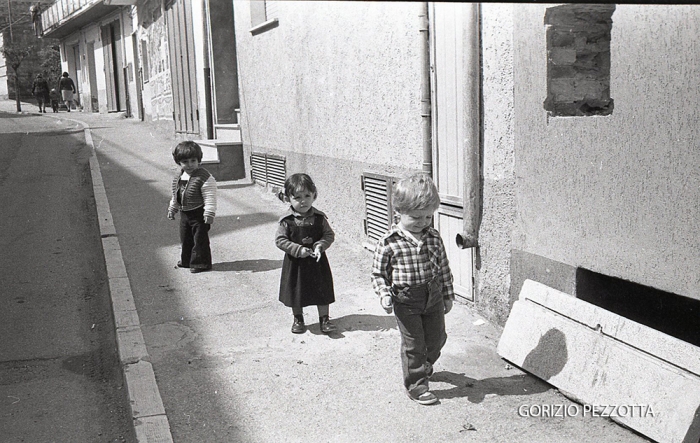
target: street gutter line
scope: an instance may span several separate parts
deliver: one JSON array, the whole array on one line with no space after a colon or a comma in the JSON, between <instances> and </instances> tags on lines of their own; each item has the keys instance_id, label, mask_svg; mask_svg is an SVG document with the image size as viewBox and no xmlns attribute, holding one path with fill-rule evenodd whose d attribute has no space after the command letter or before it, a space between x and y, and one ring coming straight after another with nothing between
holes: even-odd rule
<instances>
[{"instance_id":1,"label":"street gutter line","mask_svg":"<svg viewBox=\"0 0 700 443\"><path fill-rule=\"evenodd\" d=\"M127 392L133 425L138 443L173 443L172 435L143 336L137 311L133 299L130 282L126 271L116 230L114 225L104 184L89 125L84 122L70 119L84 127L85 140L91 152L89 161L102 245L106 266L112 306L112 311L116 329L116 339L120 363Z\"/></svg>"}]
</instances>

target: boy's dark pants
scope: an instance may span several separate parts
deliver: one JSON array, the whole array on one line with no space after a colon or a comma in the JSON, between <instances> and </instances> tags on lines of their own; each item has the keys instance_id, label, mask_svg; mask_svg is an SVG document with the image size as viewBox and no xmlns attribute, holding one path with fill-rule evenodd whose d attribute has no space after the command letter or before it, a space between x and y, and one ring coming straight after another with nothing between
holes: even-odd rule
<instances>
[{"instance_id":1,"label":"boy's dark pants","mask_svg":"<svg viewBox=\"0 0 700 443\"><path fill-rule=\"evenodd\" d=\"M210 225L204 223L204 208L201 207L190 211L181 211L180 222L180 238L182 246L181 255L181 264L193 268L210 268L212 263L209 235Z\"/></svg>"},{"instance_id":2,"label":"boy's dark pants","mask_svg":"<svg viewBox=\"0 0 700 443\"><path fill-rule=\"evenodd\" d=\"M441 350L446 342L444 304L439 286L434 283L420 286L393 297L394 305L394 311L402 338L401 350L404 384L407 390L418 395L428 390L428 377L432 371L432 366L439 358Z\"/></svg>"}]
</instances>

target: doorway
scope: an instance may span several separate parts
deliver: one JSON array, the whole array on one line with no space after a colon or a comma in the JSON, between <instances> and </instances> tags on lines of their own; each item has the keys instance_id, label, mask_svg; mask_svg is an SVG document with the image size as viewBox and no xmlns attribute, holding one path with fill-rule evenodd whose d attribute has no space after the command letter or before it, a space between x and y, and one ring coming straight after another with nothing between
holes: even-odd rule
<instances>
[{"instance_id":1,"label":"doorway","mask_svg":"<svg viewBox=\"0 0 700 443\"><path fill-rule=\"evenodd\" d=\"M453 274L456 295L470 301L474 300L473 276L474 272L474 248L461 249L455 240L463 228L464 206L464 158L466 149L479 149L465 144L465 129L464 122L471 117L470 113L478 109L478 103L465 103L463 98L466 73L464 51L464 30L468 28L467 17L462 3L431 3L429 12L431 35L431 83L432 89L433 175L441 197L441 204L435 220L436 227L442 234Z\"/></svg>"}]
</instances>

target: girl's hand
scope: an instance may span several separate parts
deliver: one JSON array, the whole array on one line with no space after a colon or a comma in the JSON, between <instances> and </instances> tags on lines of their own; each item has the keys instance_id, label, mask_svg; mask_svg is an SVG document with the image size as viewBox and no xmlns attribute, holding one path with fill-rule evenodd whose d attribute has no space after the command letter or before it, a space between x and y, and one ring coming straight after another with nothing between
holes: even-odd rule
<instances>
[{"instance_id":1,"label":"girl's hand","mask_svg":"<svg viewBox=\"0 0 700 443\"><path fill-rule=\"evenodd\" d=\"M204 219L204 223L209 225L213 224L214 220L214 217L209 216L205 216Z\"/></svg>"},{"instance_id":2,"label":"girl's hand","mask_svg":"<svg viewBox=\"0 0 700 443\"><path fill-rule=\"evenodd\" d=\"M311 256L316 258L316 261L319 262L323 252L323 249L321 245L317 245L314 250L314 251Z\"/></svg>"},{"instance_id":3,"label":"girl's hand","mask_svg":"<svg viewBox=\"0 0 700 443\"><path fill-rule=\"evenodd\" d=\"M300 252L300 258L304 258L308 257L312 255L312 250L306 247L303 247Z\"/></svg>"},{"instance_id":4,"label":"girl's hand","mask_svg":"<svg viewBox=\"0 0 700 443\"><path fill-rule=\"evenodd\" d=\"M168 211L167 214L167 218L171 220L174 220L175 218L175 213L172 211Z\"/></svg>"}]
</instances>

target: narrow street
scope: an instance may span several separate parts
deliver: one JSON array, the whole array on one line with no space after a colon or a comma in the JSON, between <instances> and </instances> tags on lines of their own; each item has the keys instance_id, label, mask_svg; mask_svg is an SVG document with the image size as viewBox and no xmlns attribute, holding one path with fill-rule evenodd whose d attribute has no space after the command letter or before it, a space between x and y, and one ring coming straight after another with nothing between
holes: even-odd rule
<instances>
[{"instance_id":1,"label":"narrow street","mask_svg":"<svg viewBox=\"0 0 700 443\"><path fill-rule=\"evenodd\" d=\"M133 442L133 433L114 340L114 328L88 164L90 154L82 127L64 119L37 115L0 113L0 154L4 162L0 173L0 205L2 212L0 227L0 302L0 441L8 443L27 442ZM25 111L36 112L35 107L25 104Z\"/></svg>"}]
</instances>

